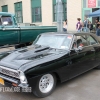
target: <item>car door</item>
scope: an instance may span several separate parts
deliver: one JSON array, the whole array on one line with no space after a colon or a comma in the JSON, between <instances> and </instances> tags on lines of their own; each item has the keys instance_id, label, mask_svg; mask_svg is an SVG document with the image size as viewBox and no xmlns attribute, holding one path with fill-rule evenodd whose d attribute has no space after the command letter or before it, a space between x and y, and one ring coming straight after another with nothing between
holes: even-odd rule
<instances>
[{"instance_id":1,"label":"car door","mask_svg":"<svg viewBox=\"0 0 100 100\"><path fill-rule=\"evenodd\" d=\"M87 41L86 35L76 35L75 38L76 40L73 42L76 43L77 47L76 45L74 49L72 46L72 49L70 53L70 59L72 63L70 66L70 77L68 78L72 78L88 70L89 70L95 66L94 64L95 62L95 50L92 45L89 45ZM80 39L81 41L81 43L76 42ZM79 49L79 45L80 47L83 49Z\"/></svg>"},{"instance_id":2,"label":"car door","mask_svg":"<svg viewBox=\"0 0 100 100\"><path fill-rule=\"evenodd\" d=\"M100 65L100 44L96 38L94 36L90 35L88 37L88 41L90 42L90 46L91 44L94 48L95 50L95 60L96 58L95 65L96 63L95 67L96 66Z\"/></svg>"}]
</instances>

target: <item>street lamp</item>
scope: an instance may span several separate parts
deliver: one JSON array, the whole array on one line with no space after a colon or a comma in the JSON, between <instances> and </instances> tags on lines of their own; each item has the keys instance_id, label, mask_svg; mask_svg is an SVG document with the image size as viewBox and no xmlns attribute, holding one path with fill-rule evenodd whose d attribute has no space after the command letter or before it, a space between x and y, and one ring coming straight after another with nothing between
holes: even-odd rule
<instances>
[{"instance_id":1,"label":"street lamp","mask_svg":"<svg viewBox=\"0 0 100 100\"><path fill-rule=\"evenodd\" d=\"M62 32L63 30L63 26L62 28L63 24L63 9L62 0L56 0L56 6L57 18L57 30L58 32Z\"/></svg>"}]
</instances>

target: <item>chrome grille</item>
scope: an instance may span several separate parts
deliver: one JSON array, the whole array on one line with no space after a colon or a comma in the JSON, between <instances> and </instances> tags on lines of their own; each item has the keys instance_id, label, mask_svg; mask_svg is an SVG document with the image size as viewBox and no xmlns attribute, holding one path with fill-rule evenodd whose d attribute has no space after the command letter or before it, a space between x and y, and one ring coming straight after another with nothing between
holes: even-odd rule
<instances>
[{"instance_id":1,"label":"chrome grille","mask_svg":"<svg viewBox=\"0 0 100 100\"><path fill-rule=\"evenodd\" d=\"M0 66L0 73L7 75L12 77L19 78L19 73L17 71L7 68Z\"/></svg>"}]
</instances>

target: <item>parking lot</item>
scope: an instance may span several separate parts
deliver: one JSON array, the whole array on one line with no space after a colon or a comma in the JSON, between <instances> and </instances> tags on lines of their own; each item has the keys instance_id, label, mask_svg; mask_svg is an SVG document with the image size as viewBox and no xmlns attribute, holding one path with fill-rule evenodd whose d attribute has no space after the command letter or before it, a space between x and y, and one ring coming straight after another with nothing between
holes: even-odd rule
<instances>
[{"instance_id":1,"label":"parking lot","mask_svg":"<svg viewBox=\"0 0 100 100\"><path fill-rule=\"evenodd\" d=\"M49 96L45 98L39 98L35 97L32 93L15 93L1 92L0 95L0 100L100 100L100 70L94 69L86 73L71 80L63 83L62 84L58 83L60 84L57 84L57 86L54 92ZM3 86L1 85L0 85L1 88Z\"/></svg>"}]
</instances>

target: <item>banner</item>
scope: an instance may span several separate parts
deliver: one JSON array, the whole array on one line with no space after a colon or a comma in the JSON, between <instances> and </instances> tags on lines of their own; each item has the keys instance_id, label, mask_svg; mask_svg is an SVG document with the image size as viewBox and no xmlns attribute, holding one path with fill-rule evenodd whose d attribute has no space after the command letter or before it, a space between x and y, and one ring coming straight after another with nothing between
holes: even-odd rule
<instances>
[{"instance_id":1,"label":"banner","mask_svg":"<svg viewBox=\"0 0 100 100\"><path fill-rule=\"evenodd\" d=\"M88 8L92 8L96 7L96 0L88 0Z\"/></svg>"}]
</instances>

